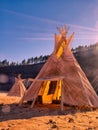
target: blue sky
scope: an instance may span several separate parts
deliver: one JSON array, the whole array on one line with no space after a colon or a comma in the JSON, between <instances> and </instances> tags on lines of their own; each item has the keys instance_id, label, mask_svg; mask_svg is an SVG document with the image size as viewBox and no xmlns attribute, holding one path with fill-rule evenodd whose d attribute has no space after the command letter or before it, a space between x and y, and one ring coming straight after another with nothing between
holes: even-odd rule
<instances>
[{"instance_id":1,"label":"blue sky","mask_svg":"<svg viewBox=\"0 0 98 130\"><path fill-rule=\"evenodd\" d=\"M6 59L11 62L13 61L18 62L16 61L20 62L24 59L27 59L32 57L51 54L53 50L54 42L54 33L58 33L56 28L62 26L66 24L70 27L69 32L70 35L73 31L75 34L72 47L74 48L80 45L89 45L97 42L98 40L98 0L0 0L0 59L1 61L5 59Z\"/></svg>"}]
</instances>

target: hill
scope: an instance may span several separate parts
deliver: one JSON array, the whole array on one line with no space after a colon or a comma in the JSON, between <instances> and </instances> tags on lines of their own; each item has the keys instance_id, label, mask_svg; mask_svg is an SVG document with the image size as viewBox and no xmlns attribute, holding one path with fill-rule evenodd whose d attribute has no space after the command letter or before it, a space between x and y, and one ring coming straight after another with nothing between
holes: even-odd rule
<instances>
[{"instance_id":1,"label":"hill","mask_svg":"<svg viewBox=\"0 0 98 130\"><path fill-rule=\"evenodd\" d=\"M79 63L81 67L85 73L87 77L95 89L98 94L98 86L97 88L98 82L97 78L98 76L98 46L94 48L90 47L92 48L82 49L77 50L79 51L74 51L73 53ZM4 90L6 89L9 90L12 85L12 77L16 77L19 74L23 75L22 76L22 78L35 78L38 73L44 64L45 62L42 63L35 64L29 65L18 65L10 66L0 67L0 74L5 74L9 76L9 82L6 84L0 84L0 89L2 89L2 85Z\"/></svg>"}]
</instances>

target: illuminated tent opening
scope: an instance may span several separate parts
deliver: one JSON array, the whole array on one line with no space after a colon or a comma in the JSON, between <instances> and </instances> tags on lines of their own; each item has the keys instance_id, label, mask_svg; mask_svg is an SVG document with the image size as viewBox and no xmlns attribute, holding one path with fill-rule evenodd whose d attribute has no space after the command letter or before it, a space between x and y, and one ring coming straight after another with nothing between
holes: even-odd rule
<instances>
[{"instance_id":1,"label":"illuminated tent opening","mask_svg":"<svg viewBox=\"0 0 98 130\"><path fill-rule=\"evenodd\" d=\"M71 45L74 34L73 32L68 38L66 37L67 33L67 27L65 26L66 27L58 28L60 35L55 34L55 44L54 49L52 53L45 64L44 65L39 73L33 81L33 82L30 87L25 93L20 102L20 106L24 101L32 101L32 103L31 107L33 107L37 99L39 99L43 104L48 103L53 103L53 101L60 101L61 103L61 108L63 111L63 104L66 104L74 106L83 106L98 107L98 98L96 94L96 93L86 77L86 76L79 65L71 51ZM53 84L54 90L51 89L51 84Z\"/></svg>"}]
</instances>

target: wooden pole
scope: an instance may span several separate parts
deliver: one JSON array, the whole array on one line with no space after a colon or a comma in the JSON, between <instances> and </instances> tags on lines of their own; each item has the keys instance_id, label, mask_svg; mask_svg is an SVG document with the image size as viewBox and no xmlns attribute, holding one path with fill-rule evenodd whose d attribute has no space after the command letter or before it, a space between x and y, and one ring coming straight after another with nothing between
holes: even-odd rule
<instances>
[{"instance_id":1,"label":"wooden pole","mask_svg":"<svg viewBox=\"0 0 98 130\"><path fill-rule=\"evenodd\" d=\"M32 109L36 101L40 88L39 88L36 93L36 96L35 96L33 101L31 105L31 107Z\"/></svg>"},{"instance_id":2,"label":"wooden pole","mask_svg":"<svg viewBox=\"0 0 98 130\"><path fill-rule=\"evenodd\" d=\"M19 102L19 106L21 106L23 102L26 91L25 91L23 96Z\"/></svg>"},{"instance_id":3,"label":"wooden pole","mask_svg":"<svg viewBox=\"0 0 98 130\"><path fill-rule=\"evenodd\" d=\"M64 110L63 105L63 83L62 82L63 82L61 78L61 110L62 112Z\"/></svg>"},{"instance_id":4,"label":"wooden pole","mask_svg":"<svg viewBox=\"0 0 98 130\"><path fill-rule=\"evenodd\" d=\"M32 109L35 103L36 99L35 97L31 105L31 107Z\"/></svg>"}]
</instances>

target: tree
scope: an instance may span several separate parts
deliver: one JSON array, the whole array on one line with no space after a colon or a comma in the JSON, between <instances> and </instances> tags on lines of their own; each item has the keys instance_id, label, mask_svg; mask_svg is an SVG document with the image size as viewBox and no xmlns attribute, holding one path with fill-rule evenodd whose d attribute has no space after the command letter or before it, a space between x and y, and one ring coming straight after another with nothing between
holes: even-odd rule
<instances>
[{"instance_id":1,"label":"tree","mask_svg":"<svg viewBox=\"0 0 98 130\"><path fill-rule=\"evenodd\" d=\"M15 62L11 62L10 65L11 66L15 66L17 64Z\"/></svg>"},{"instance_id":2,"label":"tree","mask_svg":"<svg viewBox=\"0 0 98 130\"><path fill-rule=\"evenodd\" d=\"M6 59L2 61L2 65L3 65L6 66L4 65L9 65L9 61L8 63L7 59Z\"/></svg>"},{"instance_id":3,"label":"tree","mask_svg":"<svg viewBox=\"0 0 98 130\"><path fill-rule=\"evenodd\" d=\"M41 55L38 59L39 62L41 63L43 60L43 56Z\"/></svg>"},{"instance_id":4,"label":"tree","mask_svg":"<svg viewBox=\"0 0 98 130\"><path fill-rule=\"evenodd\" d=\"M36 56L34 59L34 63L35 65L38 61L38 58Z\"/></svg>"},{"instance_id":5,"label":"tree","mask_svg":"<svg viewBox=\"0 0 98 130\"><path fill-rule=\"evenodd\" d=\"M27 62L27 64L30 64L31 60L32 59L28 59Z\"/></svg>"},{"instance_id":6,"label":"tree","mask_svg":"<svg viewBox=\"0 0 98 130\"><path fill-rule=\"evenodd\" d=\"M46 54L44 57L43 55L43 62L46 62L47 58Z\"/></svg>"},{"instance_id":7,"label":"tree","mask_svg":"<svg viewBox=\"0 0 98 130\"><path fill-rule=\"evenodd\" d=\"M33 56L31 59L31 63L33 64L34 60Z\"/></svg>"},{"instance_id":8,"label":"tree","mask_svg":"<svg viewBox=\"0 0 98 130\"><path fill-rule=\"evenodd\" d=\"M22 65L25 65L27 63L25 59L22 61Z\"/></svg>"}]
</instances>

